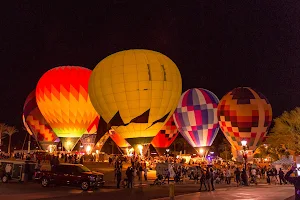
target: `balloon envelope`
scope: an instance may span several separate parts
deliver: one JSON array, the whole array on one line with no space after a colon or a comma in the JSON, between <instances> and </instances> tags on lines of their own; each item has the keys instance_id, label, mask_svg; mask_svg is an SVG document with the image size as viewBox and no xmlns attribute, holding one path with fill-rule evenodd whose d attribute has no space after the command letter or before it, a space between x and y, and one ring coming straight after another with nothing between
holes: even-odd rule
<instances>
[{"instance_id":1,"label":"balloon envelope","mask_svg":"<svg viewBox=\"0 0 300 200\"><path fill-rule=\"evenodd\" d=\"M177 67L173 61L166 56L158 52L147 50L126 50L111 55L102 60L95 68L92 73L89 83L89 94L94 107L104 120L119 134L126 139L129 138L148 138L143 141L150 143L153 137L158 133L165 122L173 113L181 93L181 76Z\"/></svg>"},{"instance_id":2,"label":"balloon envelope","mask_svg":"<svg viewBox=\"0 0 300 200\"><path fill-rule=\"evenodd\" d=\"M116 143L118 147L122 148L126 148L131 146L121 135L117 133L113 130L109 130L110 138Z\"/></svg>"},{"instance_id":3,"label":"balloon envelope","mask_svg":"<svg viewBox=\"0 0 300 200\"><path fill-rule=\"evenodd\" d=\"M42 114L39 109L37 105L35 93L35 90L28 95L23 108L24 118L29 128L32 132L34 136L39 143L54 144L54 143L57 139L57 137L50 126L47 122Z\"/></svg>"},{"instance_id":4,"label":"balloon envelope","mask_svg":"<svg viewBox=\"0 0 300 200\"><path fill-rule=\"evenodd\" d=\"M58 137L70 137L79 139L88 128L98 115L91 104L88 92L88 83L91 73L89 69L77 66L64 66L54 68L46 72L40 79L36 88L36 98L39 109Z\"/></svg>"},{"instance_id":5,"label":"balloon envelope","mask_svg":"<svg viewBox=\"0 0 300 200\"><path fill-rule=\"evenodd\" d=\"M25 128L28 133L32 136L34 136L27 123L26 122L24 115L23 113L22 118L22 120Z\"/></svg>"},{"instance_id":6,"label":"balloon envelope","mask_svg":"<svg viewBox=\"0 0 300 200\"><path fill-rule=\"evenodd\" d=\"M102 149L102 148L107 140L110 136L110 133L108 132L106 132L100 139L96 144L95 147L95 149L101 151Z\"/></svg>"},{"instance_id":7,"label":"balloon envelope","mask_svg":"<svg viewBox=\"0 0 300 200\"><path fill-rule=\"evenodd\" d=\"M194 147L198 147L211 146L218 132L219 128L217 114L217 108L219 100L218 100L217 96L208 90L199 88L190 89L183 93L179 101L178 106L174 113L173 117L176 125L178 129L182 135L187 141L190 145Z\"/></svg>"},{"instance_id":8,"label":"balloon envelope","mask_svg":"<svg viewBox=\"0 0 300 200\"><path fill-rule=\"evenodd\" d=\"M178 135L178 131L174 121L172 116L166 123L156 136L153 139L151 143L153 147L158 148L168 148L174 141Z\"/></svg>"},{"instance_id":9,"label":"balloon envelope","mask_svg":"<svg viewBox=\"0 0 300 200\"><path fill-rule=\"evenodd\" d=\"M83 134L93 134L97 133L99 122L100 118L98 115L95 119L90 125L87 129L85 133Z\"/></svg>"},{"instance_id":10,"label":"balloon envelope","mask_svg":"<svg viewBox=\"0 0 300 200\"><path fill-rule=\"evenodd\" d=\"M247 145L250 150L255 150L259 144L264 138L271 123L272 119L272 109L270 104L266 97L260 93L251 88L247 87L240 87L234 89L228 93L222 98L218 107L218 113L219 123L222 131L227 139L235 149L239 150L243 149L241 141L245 140L247 141Z\"/></svg>"}]
</instances>

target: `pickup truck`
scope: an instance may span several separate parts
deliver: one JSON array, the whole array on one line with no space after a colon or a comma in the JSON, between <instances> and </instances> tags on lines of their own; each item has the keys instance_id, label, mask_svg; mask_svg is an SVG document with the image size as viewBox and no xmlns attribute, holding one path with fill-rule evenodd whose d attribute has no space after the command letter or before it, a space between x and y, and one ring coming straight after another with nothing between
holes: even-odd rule
<instances>
[{"instance_id":1,"label":"pickup truck","mask_svg":"<svg viewBox=\"0 0 300 200\"><path fill-rule=\"evenodd\" d=\"M90 188L96 188L104 185L105 181L104 180L104 174L102 173L97 172L93 172L83 165L79 164L60 164L56 166L55 166L49 171L41 171L36 173L35 178L36 180L40 181L40 182L43 187L47 187L49 184L66 185L75 186L79 186L81 189L86 191Z\"/></svg>"}]
</instances>

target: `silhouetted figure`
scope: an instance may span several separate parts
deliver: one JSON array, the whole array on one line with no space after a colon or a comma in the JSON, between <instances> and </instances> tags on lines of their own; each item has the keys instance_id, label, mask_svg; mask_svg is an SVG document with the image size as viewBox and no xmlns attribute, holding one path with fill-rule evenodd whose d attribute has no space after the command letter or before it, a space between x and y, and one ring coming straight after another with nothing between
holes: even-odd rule
<instances>
[{"instance_id":1,"label":"silhouetted figure","mask_svg":"<svg viewBox=\"0 0 300 200\"><path fill-rule=\"evenodd\" d=\"M294 165L287 173L285 176L285 179L289 182L293 184L294 184L295 190L295 200L300 200L300 177L291 177L290 175L295 171L296 167Z\"/></svg>"},{"instance_id":2,"label":"silhouetted figure","mask_svg":"<svg viewBox=\"0 0 300 200\"><path fill-rule=\"evenodd\" d=\"M117 169L116 174L117 184L117 188L120 188L120 183L122 179L122 174L120 169Z\"/></svg>"}]
</instances>

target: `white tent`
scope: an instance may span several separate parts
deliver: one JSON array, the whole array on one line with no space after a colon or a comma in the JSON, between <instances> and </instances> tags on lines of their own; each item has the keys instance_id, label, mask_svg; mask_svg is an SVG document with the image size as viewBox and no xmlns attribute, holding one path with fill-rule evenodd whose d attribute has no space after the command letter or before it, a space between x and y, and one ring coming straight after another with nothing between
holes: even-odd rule
<instances>
[{"instance_id":1,"label":"white tent","mask_svg":"<svg viewBox=\"0 0 300 200\"><path fill-rule=\"evenodd\" d=\"M283 169L281 170L288 170L288 168L294 164L293 157L282 157L281 159L276 161L271 164L278 170L281 168Z\"/></svg>"}]
</instances>

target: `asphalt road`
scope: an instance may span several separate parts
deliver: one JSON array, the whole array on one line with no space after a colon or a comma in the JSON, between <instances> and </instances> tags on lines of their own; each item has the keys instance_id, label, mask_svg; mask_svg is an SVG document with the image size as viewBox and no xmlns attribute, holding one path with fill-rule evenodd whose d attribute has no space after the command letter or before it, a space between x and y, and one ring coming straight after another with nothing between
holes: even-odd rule
<instances>
[{"instance_id":1,"label":"asphalt road","mask_svg":"<svg viewBox=\"0 0 300 200\"><path fill-rule=\"evenodd\" d=\"M104 172L106 183L104 187L97 190L84 192L78 188L55 186L50 186L46 188L41 187L41 185L36 183L24 183L12 182L5 184L0 182L0 199L26 200L29 199L68 199L77 200L85 199L83 200L94 199L112 199L110 200L119 199L125 200L146 199L159 199L157 198L170 199L168 198L163 198L169 196L169 185L155 186L150 186L156 176L154 171L149 172L148 175L150 179L148 182L143 181L141 185L137 180L133 189L116 189L115 183L113 181L114 176L113 167L109 167L107 163L88 163L85 165L94 170ZM216 186L216 191L212 192L198 192L199 184L196 184L192 181L188 181L184 184L175 184L175 199L183 200L188 199L198 199L200 198L204 200L208 199L211 200L216 199L225 200L229 199L231 200L238 199L261 200L266 199L279 200L283 200L293 195L294 189L291 185L282 186L278 185L268 185L262 181L257 186L241 187L237 188L233 182L232 185L221 184Z\"/></svg>"},{"instance_id":2,"label":"asphalt road","mask_svg":"<svg viewBox=\"0 0 300 200\"><path fill-rule=\"evenodd\" d=\"M151 186L148 184L136 184L133 189L116 189L115 186L106 186L97 190L84 192L77 188L57 186L51 186L47 188L42 188L39 184L31 183L10 183L6 184L0 184L0 199L7 199L25 200L30 199L61 199L84 200L100 198L111 199L133 200L136 199L159 199L157 198L168 199L163 197L169 197L169 185L155 186ZM242 199L257 200L283 200L293 195L294 189L292 185L273 185L261 184L257 186L241 187L237 188L233 184L229 186L224 184L216 186L216 191L212 192L198 192L199 184L186 183L188 184L175 184L175 199L181 200L190 199L194 199L209 200L215 199L226 200Z\"/></svg>"}]
</instances>

